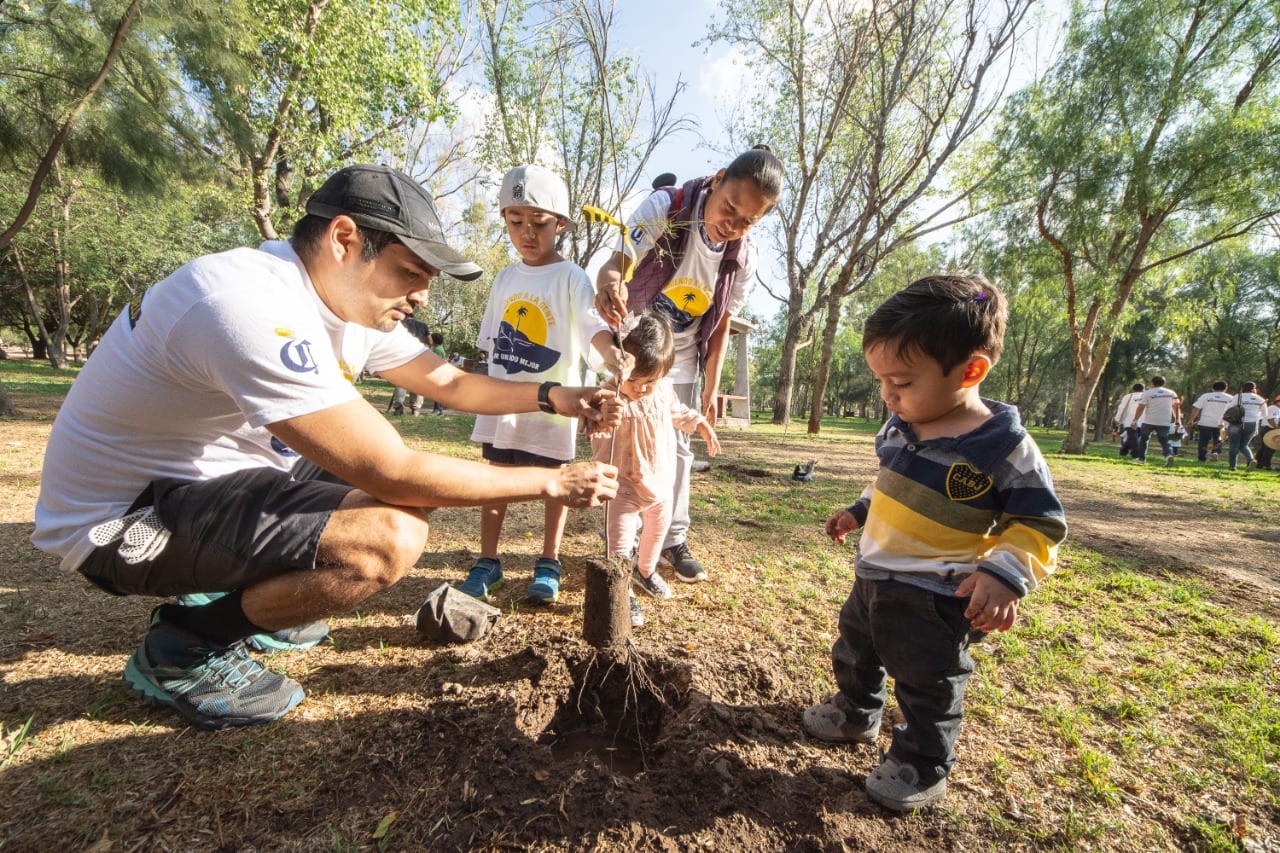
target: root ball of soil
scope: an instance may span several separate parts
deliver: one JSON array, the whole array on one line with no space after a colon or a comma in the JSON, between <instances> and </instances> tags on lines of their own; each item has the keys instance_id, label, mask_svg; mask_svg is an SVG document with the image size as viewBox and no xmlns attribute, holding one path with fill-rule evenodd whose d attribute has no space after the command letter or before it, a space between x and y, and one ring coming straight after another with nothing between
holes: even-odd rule
<instances>
[{"instance_id":1,"label":"root ball of soil","mask_svg":"<svg viewBox=\"0 0 1280 853\"><path fill-rule=\"evenodd\" d=\"M604 561L592 560L588 562L585 577L583 635L587 643L597 649L619 655L624 653L631 634L629 610L630 561L619 555Z\"/></svg>"}]
</instances>

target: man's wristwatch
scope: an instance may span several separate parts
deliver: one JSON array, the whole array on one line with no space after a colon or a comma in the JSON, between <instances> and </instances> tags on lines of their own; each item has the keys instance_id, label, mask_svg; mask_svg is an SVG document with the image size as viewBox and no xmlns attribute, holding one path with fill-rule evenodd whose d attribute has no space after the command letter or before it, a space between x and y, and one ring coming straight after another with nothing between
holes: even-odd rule
<instances>
[{"instance_id":1,"label":"man's wristwatch","mask_svg":"<svg viewBox=\"0 0 1280 853\"><path fill-rule=\"evenodd\" d=\"M537 394L537 398L540 410L549 414L557 414L550 401L550 393L552 388L560 387L562 383L551 381L546 381L540 385Z\"/></svg>"}]
</instances>

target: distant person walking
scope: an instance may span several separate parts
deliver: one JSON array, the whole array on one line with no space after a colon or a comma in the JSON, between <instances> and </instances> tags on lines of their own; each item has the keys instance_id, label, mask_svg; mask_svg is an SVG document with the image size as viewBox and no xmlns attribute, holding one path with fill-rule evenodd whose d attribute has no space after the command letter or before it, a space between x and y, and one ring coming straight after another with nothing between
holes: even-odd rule
<instances>
[{"instance_id":1,"label":"distant person walking","mask_svg":"<svg viewBox=\"0 0 1280 853\"><path fill-rule=\"evenodd\" d=\"M1270 432L1280 428L1280 396L1276 396L1272 404L1268 406L1266 414L1259 426L1258 435L1260 440L1258 453L1255 458L1258 469L1271 470L1274 450L1265 443L1265 436Z\"/></svg>"},{"instance_id":2,"label":"distant person walking","mask_svg":"<svg viewBox=\"0 0 1280 853\"><path fill-rule=\"evenodd\" d=\"M1113 420L1115 426L1121 437L1119 454L1122 458L1128 456L1136 457L1136 451L1139 428L1135 419L1138 408L1141 402L1144 384L1140 382L1133 385L1131 391L1122 398Z\"/></svg>"},{"instance_id":3,"label":"distant person walking","mask_svg":"<svg viewBox=\"0 0 1280 853\"><path fill-rule=\"evenodd\" d=\"M1205 463L1210 446L1217 444L1221 429L1223 412L1233 403L1234 399L1231 395L1226 393L1227 382L1220 380L1212 384L1212 390L1201 395L1194 401L1191 415L1187 420L1188 426L1195 426L1198 436L1197 459ZM1218 454L1214 453L1215 461Z\"/></svg>"},{"instance_id":4,"label":"distant person walking","mask_svg":"<svg viewBox=\"0 0 1280 853\"><path fill-rule=\"evenodd\" d=\"M1249 444L1265 416L1267 409L1267 401L1256 393L1256 386L1254 382L1243 382L1235 399L1244 409L1243 421L1236 424L1229 423L1227 427L1228 441L1228 456L1229 470L1236 470L1238 457L1243 455L1247 469L1252 469L1256 464Z\"/></svg>"},{"instance_id":5,"label":"distant person walking","mask_svg":"<svg viewBox=\"0 0 1280 853\"><path fill-rule=\"evenodd\" d=\"M1145 463L1148 444L1151 434L1155 434L1160 443L1165 460L1165 467L1171 467L1173 463L1173 451L1169 439L1172 428L1181 428L1181 413L1178 393L1164 387L1166 379L1162 376L1156 375L1151 378L1151 387L1144 392L1134 419L1141 425L1135 458L1138 463Z\"/></svg>"}]
</instances>

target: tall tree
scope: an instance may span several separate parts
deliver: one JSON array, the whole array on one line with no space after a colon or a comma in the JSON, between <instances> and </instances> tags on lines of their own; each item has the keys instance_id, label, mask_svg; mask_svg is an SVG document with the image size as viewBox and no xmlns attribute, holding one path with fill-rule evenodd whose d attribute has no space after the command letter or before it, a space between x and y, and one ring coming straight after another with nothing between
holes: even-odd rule
<instances>
[{"instance_id":1,"label":"tall tree","mask_svg":"<svg viewBox=\"0 0 1280 853\"><path fill-rule=\"evenodd\" d=\"M1188 391L1206 387L1216 379L1225 379L1234 387L1244 380L1256 381L1261 389L1273 395L1280 392L1280 251L1263 252L1243 245L1219 245L1203 252L1189 266L1173 298L1183 308L1180 321L1172 328L1186 357L1183 372Z\"/></svg>"},{"instance_id":2,"label":"tall tree","mask_svg":"<svg viewBox=\"0 0 1280 853\"><path fill-rule=\"evenodd\" d=\"M129 40L129 33L141 9L142 0L133 0L121 10L110 14L106 21L95 20L97 10L90 7L88 17L78 4L53 3L47 8L32 9L24 4L16 11L0 7L0 30L11 39L6 66L0 69L5 109L0 109L0 146L11 152L25 148L32 154L41 151L29 175L26 197L0 235L0 253L4 252L28 221L39 200L45 182L81 118L101 90ZM93 62L100 50L102 60L95 67Z\"/></svg>"},{"instance_id":3,"label":"tall tree","mask_svg":"<svg viewBox=\"0 0 1280 853\"><path fill-rule=\"evenodd\" d=\"M1116 337L1133 313L1127 310L1136 291L1157 269L1249 231L1280 210L1275 152L1280 144L1280 117L1275 108L1280 39L1275 26L1275 3L1226 0L1131 0L1125 3L1073 7L1062 56L1045 80L1013 98L991 160L1003 166L998 187L1007 203L1003 226L1008 234L1023 234L1029 225L1057 258L1072 339L1074 376L1065 452L1084 452L1088 410Z\"/></svg>"},{"instance_id":4,"label":"tall tree","mask_svg":"<svg viewBox=\"0 0 1280 853\"><path fill-rule=\"evenodd\" d=\"M867 282L882 259L900 247L954 219L956 206L972 192L972 185L957 185L930 199L945 164L994 110L1005 78L993 72L1005 57L1032 0L988 4L977 0L884 0L856 6L837 0L755 0L749 3L722 3L723 12L710 37L746 50L754 101L734 132L756 141L769 141L784 162L788 185L779 206L778 242L786 267L787 294L776 297L785 303L787 323L773 414L775 424L789 421L797 353L812 336L817 319L823 320L808 431L818 433L825 388L845 298Z\"/></svg>"},{"instance_id":5,"label":"tall tree","mask_svg":"<svg viewBox=\"0 0 1280 853\"><path fill-rule=\"evenodd\" d=\"M451 108L443 84L456 67L460 11L455 0L368 0L359 4L324 0L234 0L225 4L189 6L189 14L173 27L172 48L178 56L191 93L204 105L207 122L203 128L210 152L220 158L249 194L249 210L263 239L276 239L282 221L292 218L317 179L348 160L367 156L414 119L439 116Z\"/></svg>"},{"instance_id":6,"label":"tall tree","mask_svg":"<svg viewBox=\"0 0 1280 853\"><path fill-rule=\"evenodd\" d=\"M147 3L148 16L139 14L143 4L116 0L94 0L75 4L53 2L0 6L0 28L6 37L0 59L0 210L16 212L0 237L0 258L10 276L5 296L20 295L22 325L35 333L36 348L58 368L66 362L66 342L76 343L83 325L71 319L82 294L73 293L75 248L71 241L78 198L87 184L107 185L119 191L155 193L178 175L194 178L201 174L186 138L177 130L191 114L173 81L174 67L169 56L153 48L157 31L163 29L168 3ZM24 232L33 228L40 233L24 244Z\"/></svg>"},{"instance_id":7,"label":"tall tree","mask_svg":"<svg viewBox=\"0 0 1280 853\"><path fill-rule=\"evenodd\" d=\"M692 127L688 120L674 114L675 101L685 85L679 81L670 94L659 93L633 57L617 50L609 39L618 14L614 0L515 0L483 4L481 26L486 72L494 99L493 131L484 149L487 165L499 172L522 163L540 163L553 168L566 178L573 211L587 203L620 213L621 201L635 190L654 150L662 140ZM585 223L565 238L566 254L584 267L599 249L612 243L617 231L611 227Z\"/></svg>"}]
</instances>

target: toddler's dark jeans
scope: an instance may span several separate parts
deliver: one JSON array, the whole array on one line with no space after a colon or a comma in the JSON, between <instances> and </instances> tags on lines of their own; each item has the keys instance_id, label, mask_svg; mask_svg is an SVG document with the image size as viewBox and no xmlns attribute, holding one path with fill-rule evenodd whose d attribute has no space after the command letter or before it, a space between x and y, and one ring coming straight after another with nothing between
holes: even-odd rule
<instances>
[{"instance_id":1,"label":"toddler's dark jeans","mask_svg":"<svg viewBox=\"0 0 1280 853\"><path fill-rule=\"evenodd\" d=\"M881 719L886 697L886 674L895 678L895 694L906 723L894 727L890 755L917 768L924 786L948 775L956 759L954 748L962 717L965 686L974 669L968 646L986 635L972 628L964 613L969 599L943 595L898 581L858 578L839 616L839 637L832 649L834 676L840 692L869 724ZM855 714L849 722L862 722Z\"/></svg>"}]
</instances>

